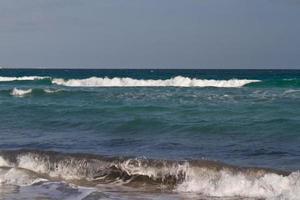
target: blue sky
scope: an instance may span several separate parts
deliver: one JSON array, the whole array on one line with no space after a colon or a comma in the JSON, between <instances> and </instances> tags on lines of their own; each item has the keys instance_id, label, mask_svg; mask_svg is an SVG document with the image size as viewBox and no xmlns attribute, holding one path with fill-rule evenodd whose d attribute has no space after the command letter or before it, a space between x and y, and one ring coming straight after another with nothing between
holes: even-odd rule
<instances>
[{"instance_id":1,"label":"blue sky","mask_svg":"<svg viewBox=\"0 0 300 200\"><path fill-rule=\"evenodd\" d=\"M300 0L294 0L25 0L0 0L0 65L4 67L53 67L76 68L228 68L300 68Z\"/></svg>"}]
</instances>

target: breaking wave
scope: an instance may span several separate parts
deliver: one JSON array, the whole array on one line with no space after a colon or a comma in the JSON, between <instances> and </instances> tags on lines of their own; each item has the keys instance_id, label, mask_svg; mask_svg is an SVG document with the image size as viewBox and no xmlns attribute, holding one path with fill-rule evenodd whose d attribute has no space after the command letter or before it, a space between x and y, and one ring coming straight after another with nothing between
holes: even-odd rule
<instances>
[{"instance_id":1,"label":"breaking wave","mask_svg":"<svg viewBox=\"0 0 300 200\"><path fill-rule=\"evenodd\" d=\"M34 184L39 182L46 181L46 179L40 178L38 175L31 171L24 169L18 168L14 168L0 167L0 185L12 185L25 186Z\"/></svg>"},{"instance_id":2,"label":"breaking wave","mask_svg":"<svg viewBox=\"0 0 300 200\"><path fill-rule=\"evenodd\" d=\"M261 81L257 80L240 79L220 80L211 80L191 78L179 76L170 79L162 80L151 80L153 79L145 80L141 80L130 78L117 78L119 77L112 78L108 78L92 77L85 79L71 79L67 80L63 79L53 79L52 82L54 84L72 87L222 87L229 88L242 87L250 83L259 82Z\"/></svg>"},{"instance_id":3,"label":"breaking wave","mask_svg":"<svg viewBox=\"0 0 300 200\"><path fill-rule=\"evenodd\" d=\"M62 91L61 89L44 89L43 91L46 93L50 94L55 93Z\"/></svg>"},{"instance_id":4,"label":"breaking wave","mask_svg":"<svg viewBox=\"0 0 300 200\"><path fill-rule=\"evenodd\" d=\"M53 152L26 150L20 150L16 151L0 151L0 165L1 169L6 168L8 175L4 177L0 174L0 183L26 184L31 183L45 179L52 179L91 185L106 184L124 184L127 186L141 187L147 185L156 185L157 187L185 193L189 192L198 193L202 195L222 197L243 197L273 199L297 199L300 195L300 173L296 172L290 173L268 169L237 167L217 162L204 160L192 161L175 161L132 158L117 158L100 156L85 154L68 154ZM33 174L28 177L21 176L21 179L15 180L20 170L26 170Z\"/></svg>"},{"instance_id":5,"label":"breaking wave","mask_svg":"<svg viewBox=\"0 0 300 200\"><path fill-rule=\"evenodd\" d=\"M11 92L10 94L13 96L20 97L22 97L31 93L32 91L32 89L23 90L21 89L14 88Z\"/></svg>"},{"instance_id":6,"label":"breaking wave","mask_svg":"<svg viewBox=\"0 0 300 200\"><path fill-rule=\"evenodd\" d=\"M0 82L4 82L19 81L31 81L36 80L49 79L49 77L37 76L31 76L15 77L1 77L0 75Z\"/></svg>"}]
</instances>

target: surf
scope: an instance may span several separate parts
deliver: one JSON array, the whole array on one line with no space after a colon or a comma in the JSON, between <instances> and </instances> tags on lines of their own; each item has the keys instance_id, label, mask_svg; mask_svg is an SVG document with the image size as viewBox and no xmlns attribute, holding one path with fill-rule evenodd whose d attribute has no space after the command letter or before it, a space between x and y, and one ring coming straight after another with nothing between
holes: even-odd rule
<instances>
[{"instance_id":1,"label":"surf","mask_svg":"<svg viewBox=\"0 0 300 200\"><path fill-rule=\"evenodd\" d=\"M20 81L31 81L38 80L49 79L49 77L37 76L30 76L14 77L6 77L0 76L0 82L5 82Z\"/></svg>"},{"instance_id":2,"label":"surf","mask_svg":"<svg viewBox=\"0 0 300 200\"><path fill-rule=\"evenodd\" d=\"M47 151L25 150L18 150L14 151L0 151L0 168L6 168L10 176L5 176L5 180L0 180L1 183L24 184L32 184L38 181L49 180L57 180L80 184L83 186L89 185L89 186L102 184L119 185L125 185L129 187L143 187L146 185L162 189L180 193L195 193L208 196L221 197L241 197L275 199L277 198L290 199L297 199L300 194L300 172L288 172L262 168L234 166L214 161L204 160L160 160L141 158L117 157L108 157L99 155L85 154L72 154ZM32 174L31 176L21 176L21 179L16 180L16 176L25 170Z\"/></svg>"},{"instance_id":3,"label":"surf","mask_svg":"<svg viewBox=\"0 0 300 200\"><path fill-rule=\"evenodd\" d=\"M222 80L215 80L199 79L180 76L176 76L176 77L168 79L163 80L159 79L158 80L150 79L135 79L127 77L128 78L121 78L117 77L111 78L106 77L104 78L96 77L92 77L84 79L71 79L67 80L61 79L53 79L52 82L53 84L66 86L73 87L221 87L230 88L241 87L246 85L250 83L259 82L259 80L238 79Z\"/></svg>"},{"instance_id":4,"label":"surf","mask_svg":"<svg viewBox=\"0 0 300 200\"><path fill-rule=\"evenodd\" d=\"M18 97L24 97L24 96L29 94L32 93L32 89L23 90L25 89L22 90L22 89L13 88L13 89L10 94L10 95Z\"/></svg>"}]
</instances>

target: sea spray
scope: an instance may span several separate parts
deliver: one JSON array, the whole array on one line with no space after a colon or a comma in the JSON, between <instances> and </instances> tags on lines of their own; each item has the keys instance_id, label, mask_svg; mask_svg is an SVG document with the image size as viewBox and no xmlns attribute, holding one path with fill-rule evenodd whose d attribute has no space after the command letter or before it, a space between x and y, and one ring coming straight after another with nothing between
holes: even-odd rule
<instances>
[{"instance_id":1,"label":"sea spray","mask_svg":"<svg viewBox=\"0 0 300 200\"><path fill-rule=\"evenodd\" d=\"M7 167L9 173L2 180L3 183L26 184L43 177L46 176L64 181L84 180L96 184L103 184L107 183L120 185L121 182L127 185L133 183L135 187L141 187L147 184L151 185L155 184L159 187L168 188L174 191L181 192L191 192L198 193L209 196L245 197L274 199L278 198L285 199L297 199L300 194L300 172L295 172L291 173L278 171L269 169L237 167L213 161L203 160L178 161L164 160L120 158L109 157L86 154L69 154L53 152L26 150L21 150L17 151L0 151L1 167ZM35 175L27 177L31 180L26 181L27 176L20 172L21 169L26 170ZM17 181L16 176L22 177Z\"/></svg>"}]
</instances>

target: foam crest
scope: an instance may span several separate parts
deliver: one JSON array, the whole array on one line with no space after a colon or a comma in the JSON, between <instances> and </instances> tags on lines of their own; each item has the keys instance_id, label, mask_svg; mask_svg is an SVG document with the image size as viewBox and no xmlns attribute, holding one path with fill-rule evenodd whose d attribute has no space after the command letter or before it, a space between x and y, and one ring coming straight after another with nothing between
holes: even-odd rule
<instances>
[{"instance_id":1,"label":"foam crest","mask_svg":"<svg viewBox=\"0 0 300 200\"><path fill-rule=\"evenodd\" d=\"M287 176L280 175L275 173L263 173L259 175L251 173L234 172L224 169L225 170L216 171L204 169L198 170L192 169L190 168L187 172L186 178L183 183L179 184L176 190L182 192L191 192L200 193L208 196L227 197L235 197L233 196L245 197L269 199L286 199L295 200L299 198L300 194L300 172L294 172Z\"/></svg>"},{"instance_id":2,"label":"foam crest","mask_svg":"<svg viewBox=\"0 0 300 200\"><path fill-rule=\"evenodd\" d=\"M15 77L4 77L0 76L0 82L4 82L19 81L29 81L38 80L47 79L50 77L35 76L31 76Z\"/></svg>"},{"instance_id":3,"label":"foam crest","mask_svg":"<svg viewBox=\"0 0 300 200\"><path fill-rule=\"evenodd\" d=\"M93 77L85 79L72 79L68 80L60 79L53 79L52 82L54 84L72 87L221 87L230 88L241 87L246 85L250 83L261 82L258 80L238 79L224 80L214 80L198 79L179 76L170 79L162 80L150 80L152 79L145 80L141 80L130 78L117 78L119 77L111 78L107 78Z\"/></svg>"},{"instance_id":4,"label":"foam crest","mask_svg":"<svg viewBox=\"0 0 300 200\"><path fill-rule=\"evenodd\" d=\"M45 181L46 181L46 179L42 179L32 172L25 169L13 168L0 168L0 185L12 185L25 186L34 184L38 182Z\"/></svg>"},{"instance_id":5,"label":"foam crest","mask_svg":"<svg viewBox=\"0 0 300 200\"><path fill-rule=\"evenodd\" d=\"M31 93L32 91L32 89L23 90L21 89L14 88L10 94L13 96L20 97L22 97L26 95Z\"/></svg>"},{"instance_id":6,"label":"foam crest","mask_svg":"<svg viewBox=\"0 0 300 200\"><path fill-rule=\"evenodd\" d=\"M33 174L27 177L12 170L11 172L7 171L5 176L0 174L0 179L4 183L10 183L23 184L29 178L28 184L34 180L38 180L34 174L37 174L60 180L81 183L85 183L97 185L106 183L118 185L122 184L131 185L135 187L155 186L161 189L166 189L182 193L195 193L207 196L222 197L242 197L264 199L297 199L300 195L300 172L287 173L269 169L237 167L216 162L203 160L193 161L176 161L143 159L115 158L84 154L66 154L54 152L28 151L23 150L21 151L4 151L0 152L0 167L27 170ZM15 177L21 177L21 180L15 180Z\"/></svg>"},{"instance_id":7,"label":"foam crest","mask_svg":"<svg viewBox=\"0 0 300 200\"><path fill-rule=\"evenodd\" d=\"M56 89L44 89L43 91L46 93L50 94L59 92L62 90Z\"/></svg>"},{"instance_id":8,"label":"foam crest","mask_svg":"<svg viewBox=\"0 0 300 200\"><path fill-rule=\"evenodd\" d=\"M189 167L189 163L187 162L158 162L142 159L129 159L119 163L117 166L118 169L125 172L130 176L136 176L136 175L148 177L153 180L156 181L162 182L166 182L170 184L175 184L176 182L180 182L184 177L186 172Z\"/></svg>"},{"instance_id":9,"label":"foam crest","mask_svg":"<svg viewBox=\"0 0 300 200\"><path fill-rule=\"evenodd\" d=\"M6 160L1 157L0 158L0 167L8 167L9 165Z\"/></svg>"}]
</instances>

